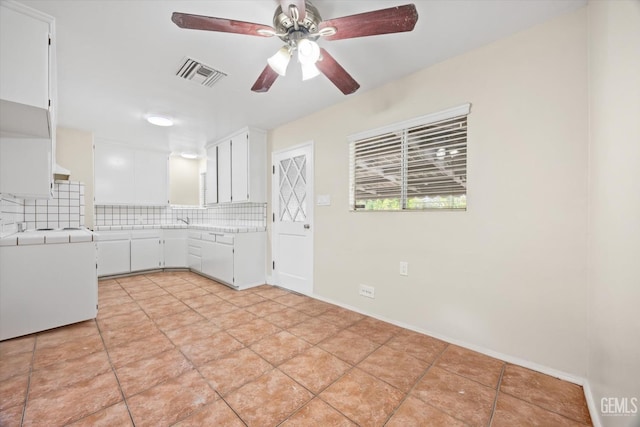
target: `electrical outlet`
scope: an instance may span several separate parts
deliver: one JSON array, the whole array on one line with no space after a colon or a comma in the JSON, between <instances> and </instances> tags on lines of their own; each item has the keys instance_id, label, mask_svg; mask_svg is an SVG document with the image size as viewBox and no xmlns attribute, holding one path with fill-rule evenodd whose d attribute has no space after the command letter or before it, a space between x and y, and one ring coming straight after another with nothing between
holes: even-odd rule
<instances>
[{"instance_id":1,"label":"electrical outlet","mask_svg":"<svg viewBox=\"0 0 640 427\"><path fill-rule=\"evenodd\" d=\"M408 262L402 261L401 260L399 269L400 271L400 275L404 276L408 276Z\"/></svg>"},{"instance_id":2,"label":"electrical outlet","mask_svg":"<svg viewBox=\"0 0 640 427\"><path fill-rule=\"evenodd\" d=\"M374 299L375 297L375 288L370 286L363 285L361 284L359 288L359 295L370 298Z\"/></svg>"}]
</instances>

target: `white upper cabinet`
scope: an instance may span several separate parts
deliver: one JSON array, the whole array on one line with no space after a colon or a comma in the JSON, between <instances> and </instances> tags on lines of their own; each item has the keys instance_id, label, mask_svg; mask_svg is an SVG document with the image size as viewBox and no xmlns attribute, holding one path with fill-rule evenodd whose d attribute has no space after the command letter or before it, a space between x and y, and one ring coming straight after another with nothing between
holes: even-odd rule
<instances>
[{"instance_id":1,"label":"white upper cabinet","mask_svg":"<svg viewBox=\"0 0 640 427\"><path fill-rule=\"evenodd\" d=\"M228 137L214 143L208 147L208 152L217 147L217 163L215 169L213 164L207 164L207 176L215 174L217 178L217 203L240 202L266 202L266 132L256 129L246 128Z\"/></svg>"},{"instance_id":2,"label":"white upper cabinet","mask_svg":"<svg viewBox=\"0 0 640 427\"><path fill-rule=\"evenodd\" d=\"M206 178L206 195L205 193L206 204L213 204L218 203L218 193L217 170L217 149L216 145L211 147L207 148L206 171L207 169Z\"/></svg>"},{"instance_id":3,"label":"white upper cabinet","mask_svg":"<svg viewBox=\"0 0 640 427\"><path fill-rule=\"evenodd\" d=\"M139 205L148 205L155 206L168 204L168 154L160 152L136 150L134 160L135 203Z\"/></svg>"},{"instance_id":4,"label":"white upper cabinet","mask_svg":"<svg viewBox=\"0 0 640 427\"><path fill-rule=\"evenodd\" d=\"M9 194L27 199L36 198L51 198L53 190L51 148L51 140L42 138L35 139L27 138L0 138L0 194Z\"/></svg>"},{"instance_id":5,"label":"white upper cabinet","mask_svg":"<svg viewBox=\"0 0 640 427\"><path fill-rule=\"evenodd\" d=\"M218 179L218 203L226 203L231 202L232 191L231 188L232 184L231 179L231 140L226 140L218 144L218 167L217 171Z\"/></svg>"},{"instance_id":6,"label":"white upper cabinet","mask_svg":"<svg viewBox=\"0 0 640 427\"><path fill-rule=\"evenodd\" d=\"M231 141L232 146L231 163L232 201L239 202L249 201L249 168L248 145L249 132L244 132L233 137Z\"/></svg>"},{"instance_id":7,"label":"white upper cabinet","mask_svg":"<svg viewBox=\"0 0 640 427\"><path fill-rule=\"evenodd\" d=\"M94 156L95 196L95 204L99 205L122 204L135 204L134 174L135 154L133 149L123 146L104 143L96 143Z\"/></svg>"},{"instance_id":8,"label":"white upper cabinet","mask_svg":"<svg viewBox=\"0 0 640 427\"><path fill-rule=\"evenodd\" d=\"M95 164L95 205L125 205L162 206L168 204L168 154L159 152L132 148L118 144L100 142L95 144L94 160Z\"/></svg>"},{"instance_id":9,"label":"white upper cabinet","mask_svg":"<svg viewBox=\"0 0 640 427\"><path fill-rule=\"evenodd\" d=\"M7 136L21 136L43 138L51 138L55 130L51 112L53 88L54 52L51 39L54 31L54 18L16 2L9 1L0 3L0 120L2 133Z\"/></svg>"}]
</instances>

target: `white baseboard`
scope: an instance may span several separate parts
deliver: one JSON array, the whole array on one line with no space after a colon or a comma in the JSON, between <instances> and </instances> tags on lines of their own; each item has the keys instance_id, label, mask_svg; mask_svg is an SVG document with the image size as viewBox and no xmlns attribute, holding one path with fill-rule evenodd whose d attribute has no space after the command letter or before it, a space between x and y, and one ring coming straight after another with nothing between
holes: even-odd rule
<instances>
[{"instance_id":1,"label":"white baseboard","mask_svg":"<svg viewBox=\"0 0 640 427\"><path fill-rule=\"evenodd\" d=\"M585 398L591 418L594 427L602 427L602 423L599 415L598 408L595 401L588 381L586 378L572 374L510 355L502 353L460 340L426 330L392 319L390 319L364 311L360 309L313 293L309 296L318 300L332 304L385 322L439 339L448 343L463 347L509 363L527 368L583 387ZM271 285L275 285L272 280L272 276L267 276L267 283Z\"/></svg>"},{"instance_id":2,"label":"white baseboard","mask_svg":"<svg viewBox=\"0 0 640 427\"><path fill-rule=\"evenodd\" d=\"M590 386L586 378L582 377L532 362L521 358L491 350L478 345L472 344L440 334L426 330L401 322L366 312L360 309L314 294L313 298L353 311L366 315L391 324L436 338L449 343L475 351L512 364L517 365L572 383L582 386L589 411L594 427L603 427L599 416L598 407L594 401Z\"/></svg>"},{"instance_id":3,"label":"white baseboard","mask_svg":"<svg viewBox=\"0 0 640 427\"><path fill-rule=\"evenodd\" d=\"M596 427L603 427L602 421L600 418L599 411L597 403L594 398L588 379L582 386L585 394L585 397L593 426Z\"/></svg>"}]
</instances>

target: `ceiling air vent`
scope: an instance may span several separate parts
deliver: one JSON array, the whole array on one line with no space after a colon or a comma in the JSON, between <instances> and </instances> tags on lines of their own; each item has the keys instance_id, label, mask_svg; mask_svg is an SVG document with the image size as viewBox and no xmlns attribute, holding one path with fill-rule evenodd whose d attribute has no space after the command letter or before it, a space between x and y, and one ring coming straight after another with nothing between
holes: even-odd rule
<instances>
[{"instance_id":1,"label":"ceiling air vent","mask_svg":"<svg viewBox=\"0 0 640 427\"><path fill-rule=\"evenodd\" d=\"M177 76L194 82L204 86L211 87L220 80L228 75L220 71L214 69L197 61L187 57L182 62L176 74Z\"/></svg>"}]
</instances>

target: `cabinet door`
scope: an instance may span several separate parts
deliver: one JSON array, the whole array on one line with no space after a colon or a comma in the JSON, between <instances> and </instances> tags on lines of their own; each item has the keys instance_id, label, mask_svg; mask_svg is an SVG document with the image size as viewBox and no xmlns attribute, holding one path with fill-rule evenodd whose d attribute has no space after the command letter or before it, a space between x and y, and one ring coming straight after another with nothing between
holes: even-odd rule
<instances>
[{"instance_id":1,"label":"cabinet door","mask_svg":"<svg viewBox=\"0 0 640 427\"><path fill-rule=\"evenodd\" d=\"M25 198L50 198L52 194L51 147L51 139L0 138L0 193L14 195Z\"/></svg>"},{"instance_id":2,"label":"cabinet door","mask_svg":"<svg viewBox=\"0 0 640 427\"><path fill-rule=\"evenodd\" d=\"M145 205L160 206L168 204L168 172L168 156L164 153L136 150L134 154L134 181L135 185L134 198L135 204L140 205Z\"/></svg>"},{"instance_id":3,"label":"cabinet door","mask_svg":"<svg viewBox=\"0 0 640 427\"><path fill-rule=\"evenodd\" d=\"M164 238L164 268L186 268L188 264L187 254L188 255L187 241L186 237L179 237L175 238Z\"/></svg>"},{"instance_id":4,"label":"cabinet door","mask_svg":"<svg viewBox=\"0 0 640 427\"><path fill-rule=\"evenodd\" d=\"M232 190L232 180L231 170L232 166L231 161L231 140L225 141L218 145L218 155L217 153L218 161L218 203L226 203L231 202Z\"/></svg>"},{"instance_id":5,"label":"cabinet door","mask_svg":"<svg viewBox=\"0 0 640 427\"><path fill-rule=\"evenodd\" d=\"M231 184L232 196L231 200L235 202L249 201L249 192L248 185L249 181L248 158L248 132L244 132L232 138L231 149Z\"/></svg>"},{"instance_id":6,"label":"cabinet door","mask_svg":"<svg viewBox=\"0 0 640 427\"><path fill-rule=\"evenodd\" d=\"M108 144L95 144L95 169L95 205L122 204L135 204L134 172L135 155L133 150L123 146Z\"/></svg>"},{"instance_id":7,"label":"cabinet door","mask_svg":"<svg viewBox=\"0 0 640 427\"><path fill-rule=\"evenodd\" d=\"M202 272L202 264L201 257L196 255L190 254L188 256L188 265L189 269L199 272Z\"/></svg>"},{"instance_id":8,"label":"cabinet door","mask_svg":"<svg viewBox=\"0 0 640 427\"><path fill-rule=\"evenodd\" d=\"M220 243L215 243L213 249L213 262L214 270L212 276L220 280L229 284L234 284L234 262L233 245L222 244Z\"/></svg>"},{"instance_id":9,"label":"cabinet door","mask_svg":"<svg viewBox=\"0 0 640 427\"><path fill-rule=\"evenodd\" d=\"M8 7L2 4L0 18L0 99L26 105L34 106L46 110L49 106L49 24L36 18Z\"/></svg>"},{"instance_id":10,"label":"cabinet door","mask_svg":"<svg viewBox=\"0 0 640 427\"><path fill-rule=\"evenodd\" d=\"M97 242L98 266L97 272L99 276L104 276L128 273L131 271L130 258L130 240L116 240L114 241L109 241Z\"/></svg>"},{"instance_id":11,"label":"cabinet door","mask_svg":"<svg viewBox=\"0 0 640 427\"><path fill-rule=\"evenodd\" d=\"M147 239L131 239L131 271L139 271L153 269L157 269L162 267L162 246L159 238L151 238Z\"/></svg>"},{"instance_id":12,"label":"cabinet door","mask_svg":"<svg viewBox=\"0 0 640 427\"><path fill-rule=\"evenodd\" d=\"M213 204L218 203L218 181L217 176L218 172L217 157L217 146L214 146L207 149L206 183L206 204Z\"/></svg>"}]
</instances>

